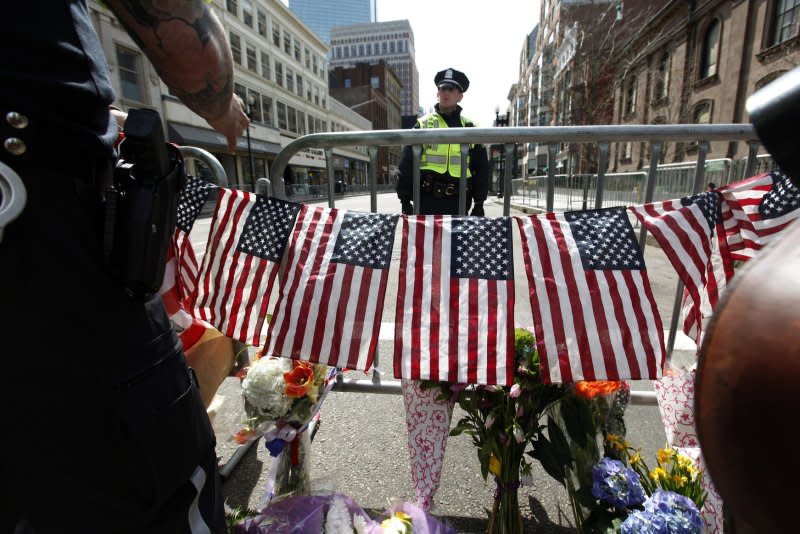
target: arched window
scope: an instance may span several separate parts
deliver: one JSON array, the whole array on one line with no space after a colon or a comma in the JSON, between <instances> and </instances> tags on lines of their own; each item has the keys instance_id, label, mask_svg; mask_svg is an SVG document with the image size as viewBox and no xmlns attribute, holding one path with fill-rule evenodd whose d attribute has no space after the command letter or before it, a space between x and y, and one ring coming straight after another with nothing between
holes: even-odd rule
<instances>
[{"instance_id":1,"label":"arched window","mask_svg":"<svg viewBox=\"0 0 800 534\"><path fill-rule=\"evenodd\" d=\"M701 52L700 65L700 79L704 79L717 74L717 62L718 63L721 26L720 20L715 18L709 25L703 35L703 44Z\"/></svg>"},{"instance_id":2,"label":"arched window","mask_svg":"<svg viewBox=\"0 0 800 534\"><path fill-rule=\"evenodd\" d=\"M692 122L696 124L711 124L712 120L712 106L711 101L707 100L701 102L696 104L692 112Z\"/></svg>"}]
</instances>

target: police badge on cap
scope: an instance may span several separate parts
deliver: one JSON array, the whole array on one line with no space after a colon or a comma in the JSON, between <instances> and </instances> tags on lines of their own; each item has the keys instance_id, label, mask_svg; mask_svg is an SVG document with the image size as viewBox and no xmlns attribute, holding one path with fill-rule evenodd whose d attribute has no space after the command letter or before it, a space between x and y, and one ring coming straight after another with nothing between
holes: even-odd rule
<instances>
[{"instance_id":1,"label":"police badge on cap","mask_svg":"<svg viewBox=\"0 0 800 534\"><path fill-rule=\"evenodd\" d=\"M469 81L466 75L462 72L451 68L446 69L438 72L435 76L434 80L437 87L448 86L452 86L458 89L462 92L466 92L469 86Z\"/></svg>"}]
</instances>

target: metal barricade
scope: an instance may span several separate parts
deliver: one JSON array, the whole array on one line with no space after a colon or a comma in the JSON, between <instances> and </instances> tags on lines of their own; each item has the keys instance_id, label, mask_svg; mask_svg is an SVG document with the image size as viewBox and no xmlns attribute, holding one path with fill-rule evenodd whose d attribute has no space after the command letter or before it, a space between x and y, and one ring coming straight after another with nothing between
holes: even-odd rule
<instances>
[{"instance_id":1,"label":"metal barricade","mask_svg":"<svg viewBox=\"0 0 800 534\"><path fill-rule=\"evenodd\" d=\"M745 177L752 175L756 166L756 155L760 145L754 129L750 124L681 125L625 125L391 130L354 132L316 133L295 139L278 154L271 168L274 195L285 198L282 175L292 155L305 148L324 148L328 171L328 206L335 207L333 160L332 148L346 146L368 146L370 160L368 180L370 185L371 211L377 212L377 146L411 145L414 157L413 174L413 198L415 210L419 210L420 182L419 158L424 144L460 144L463 161L471 143L506 145L503 190L509 192L522 190L525 198L549 212L559 209L581 209L647 203L657 200L701 192L712 175L706 171L716 160L706 160L710 141L741 141L748 144L748 159L743 168ZM560 143L597 145L598 171L594 174L573 176L556 174L556 157ZM649 164L646 171L606 174L611 142L649 142ZM547 175L512 181L512 163L513 145L521 143L536 143L547 147L548 159ZM697 162L674 166L659 164L664 144L671 141L697 142ZM343 382L340 373L337 385L337 390L381 393L398 393L401 389L395 384L381 384L379 374L374 372L371 380ZM683 287L679 282L677 289L667 346L668 354L673 351ZM654 392L634 391L631 400L637 404L656 404ZM459 213L466 214L466 190L461 187L459 201ZM503 202L503 214L509 215L511 194L505 194ZM723 170L730 179L732 165L731 160L722 160ZM644 248L646 241L646 229L641 227L639 237L640 246ZM462 179L466 178L466 166L462 166ZM714 174L714 180L724 181Z\"/></svg>"}]
</instances>

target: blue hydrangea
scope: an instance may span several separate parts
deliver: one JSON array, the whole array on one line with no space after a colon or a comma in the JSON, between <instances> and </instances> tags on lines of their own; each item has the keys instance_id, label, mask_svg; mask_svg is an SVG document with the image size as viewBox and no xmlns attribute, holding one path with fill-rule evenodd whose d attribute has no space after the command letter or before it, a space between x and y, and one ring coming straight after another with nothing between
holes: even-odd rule
<instances>
[{"instance_id":1,"label":"blue hydrangea","mask_svg":"<svg viewBox=\"0 0 800 534\"><path fill-rule=\"evenodd\" d=\"M704 523L696 506L693 501L683 496L659 488L644 504L644 511L636 511L627 517L619 529L622 534L699 534L703 532Z\"/></svg>"},{"instance_id":2,"label":"blue hydrangea","mask_svg":"<svg viewBox=\"0 0 800 534\"><path fill-rule=\"evenodd\" d=\"M620 527L620 534L669 534L670 532L664 517L660 515L655 515L649 512L643 511L635 511L627 517Z\"/></svg>"},{"instance_id":3,"label":"blue hydrangea","mask_svg":"<svg viewBox=\"0 0 800 534\"><path fill-rule=\"evenodd\" d=\"M593 480L592 493L595 498L619 508L628 508L639 505L645 501L645 493L638 476L633 470L627 467L620 461L604 457L593 469Z\"/></svg>"}]
</instances>

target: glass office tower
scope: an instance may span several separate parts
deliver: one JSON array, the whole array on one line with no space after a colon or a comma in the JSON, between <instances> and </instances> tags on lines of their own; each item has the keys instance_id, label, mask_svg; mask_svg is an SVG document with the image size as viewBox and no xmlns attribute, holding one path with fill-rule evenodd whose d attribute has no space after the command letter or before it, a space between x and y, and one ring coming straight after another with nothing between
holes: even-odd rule
<instances>
[{"instance_id":1,"label":"glass office tower","mask_svg":"<svg viewBox=\"0 0 800 534\"><path fill-rule=\"evenodd\" d=\"M376 0L289 0L289 7L295 15L327 44L330 45L330 29L335 26L376 22Z\"/></svg>"}]
</instances>

